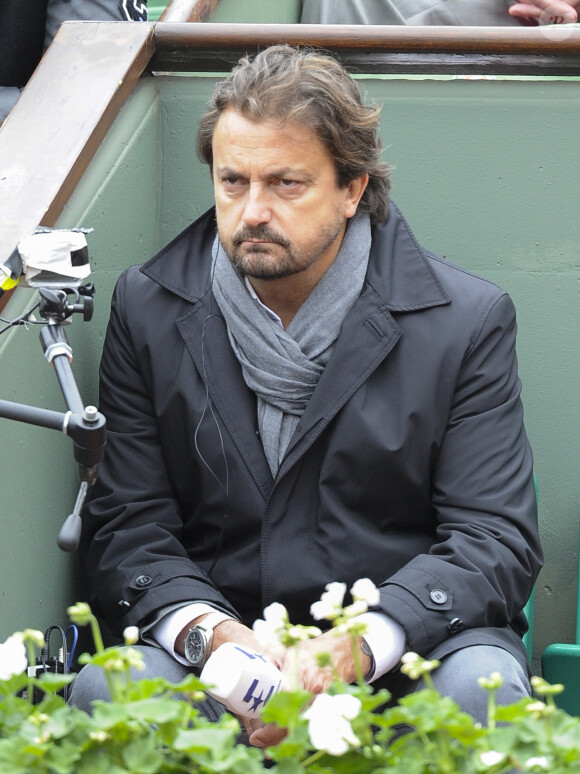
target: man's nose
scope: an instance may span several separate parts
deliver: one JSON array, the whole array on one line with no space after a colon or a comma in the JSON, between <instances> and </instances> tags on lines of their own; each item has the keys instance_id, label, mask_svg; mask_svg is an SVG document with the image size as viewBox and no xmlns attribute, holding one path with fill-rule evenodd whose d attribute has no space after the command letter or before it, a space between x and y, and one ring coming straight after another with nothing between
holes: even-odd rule
<instances>
[{"instance_id":1,"label":"man's nose","mask_svg":"<svg viewBox=\"0 0 580 774\"><path fill-rule=\"evenodd\" d=\"M270 222L272 215L271 207L268 198L268 192L260 185L254 185L250 184L242 217L245 224L249 226L256 226L261 224Z\"/></svg>"}]
</instances>

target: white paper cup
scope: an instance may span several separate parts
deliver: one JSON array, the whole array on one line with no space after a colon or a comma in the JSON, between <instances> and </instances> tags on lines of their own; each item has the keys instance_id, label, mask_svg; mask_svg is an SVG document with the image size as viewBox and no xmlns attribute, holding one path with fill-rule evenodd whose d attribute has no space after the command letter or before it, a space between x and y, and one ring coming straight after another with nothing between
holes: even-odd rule
<instances>
[{"instance_id":1,"label":"white paper cup","mask_svg":"<svg viewBox=\"0 0 580 774\"><path fill-rule=\"evenodd\" d=\"M259 717L264 705L274 693L280 690L283 676L276 666L262 655L250 649L232 642L222 644L210 657L201 672L200 678L208 687L208 693L223 704L236 715L244 717Z\"/></svg>"}]
</instances>

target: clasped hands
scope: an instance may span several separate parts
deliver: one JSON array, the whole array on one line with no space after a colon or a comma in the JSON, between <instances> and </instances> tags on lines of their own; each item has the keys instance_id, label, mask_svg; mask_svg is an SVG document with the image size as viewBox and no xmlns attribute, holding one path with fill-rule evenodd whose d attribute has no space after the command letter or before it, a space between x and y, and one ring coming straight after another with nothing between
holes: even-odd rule
<instances>
[{"instance_id":1,"label":"clasped hands","mask_svg":"<svg viewBox=\"0 0 580 774\"><path fill-rule=\"evenodd\" d=\"M270 645L266 647L258 641L251 629L231 619L220 624L214 630L213 650L228 640L259 652L272 661L282 671L284 688L290 689L298 687L314 694L323 693L337 677L348 683L355 682L357 675L350 636L346 634L337 636L333 629L317 637L300 643L296 649L286 650L280 645ZM248 733L250 744L263 748L277 744L285 737L286 731L273 724L264 725L260 719L239 718ZM371 668L370 657L359 650L361 672L365 675ZM329 654L332 667L319 667L317 657L321 653Z\"/></svg>"}]
</instances>

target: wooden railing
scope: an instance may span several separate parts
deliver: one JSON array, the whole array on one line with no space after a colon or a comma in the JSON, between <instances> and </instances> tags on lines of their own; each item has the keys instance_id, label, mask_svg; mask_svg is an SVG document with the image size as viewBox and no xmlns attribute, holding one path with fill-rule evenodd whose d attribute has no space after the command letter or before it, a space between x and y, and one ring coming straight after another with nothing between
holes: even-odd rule
<instances>
[{"instance_id":1,"label":"wooden railing","mask_svg":"<svg viewBox=\"0 0 580 774\"><path fill-rule=\"evenodd\" d=\"M312 25L286 24L211 24L195 25L166 23L157 25L155 31L155 51L150 66L151 70L228 70L238 57L276 43L318 46L335 52L346 65L362 73L411 73L553 75L564 76L580 75L580 28L560 27L541 28L535 27L452 27Z\"/></svg>"}]
</instances>

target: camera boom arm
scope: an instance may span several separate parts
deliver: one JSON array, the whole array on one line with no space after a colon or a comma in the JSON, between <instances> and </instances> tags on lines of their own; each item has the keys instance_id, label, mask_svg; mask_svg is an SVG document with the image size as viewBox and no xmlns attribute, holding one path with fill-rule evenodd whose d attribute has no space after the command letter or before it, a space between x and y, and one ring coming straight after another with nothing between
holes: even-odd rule
<instances>
[{"instance_id":1,"label":"camera boom arm","mask_svg":"<svg viewBox=\"0 0 580 774\"><path fill-rule=\"evenodd\" d=\"M54 368L68 410L64 413L8 401L0 400L0 417L61 431L73 440L74 456L78 464L80 487L73 510L62 526L57 539L58 546L64 551L73 551L78 545L80 539L81 523L80 513L89 489L96 482L98 466L102 459L106 440L106 419L94 406L84 406L71 366L72 352L63 325L64 319L60 311L56 311L50 306L42 313L47 319L46 325L41 329L40 338L46 359ZM83 305L75 304L69 313L83 311ZM62 306L62 291L58 291L58 302Z\"/></svg>"}]
</instances>

